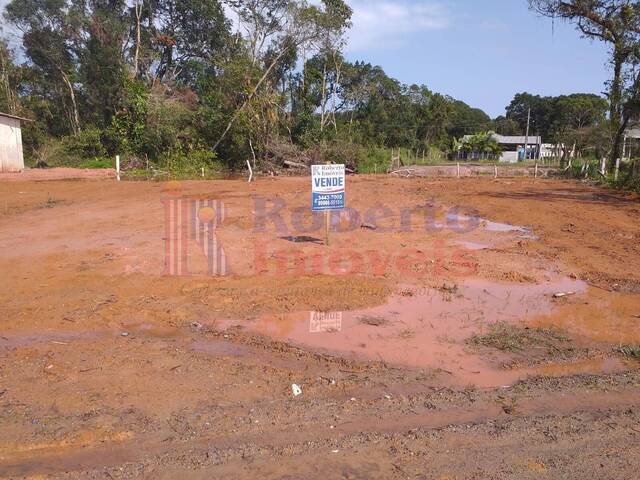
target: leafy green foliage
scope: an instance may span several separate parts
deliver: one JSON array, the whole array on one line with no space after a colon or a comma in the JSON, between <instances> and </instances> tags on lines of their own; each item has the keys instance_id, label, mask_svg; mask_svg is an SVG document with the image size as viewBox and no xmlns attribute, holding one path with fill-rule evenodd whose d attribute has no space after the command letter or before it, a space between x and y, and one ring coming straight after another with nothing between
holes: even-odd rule
<instances>
[{"instance_id":1,"label":"leafy green foliage","mask_svg":"<svg viewBox=\"0 0 640 480\"><path fill-rule=\"evenodd\" d=\"M63 143L66 153L79 159L83 159L99 157L103 157L107 155L107 152L102 142L102 131L95 127L88 127L77 135L65 137Z\"/></svg>"},{"instance_id":2,"label":"leafy green foliage","mask_svg":"<svg viewBox=\"0 0 640 480\"><path fill-rule=\"evenodd\" d=\"M499 155L502 153L502 149L498 142L494 137L494 132L485 132L469 136L461 141L461 148L463 152L486 153L495 155Z\"/></svg>"},{"instance_id":3,"label":"leafy green foliage","mask_svg":"<svg viewBox=\"0 0 640 480\"><path fill-rule=\"evenodd\" d=\"M141 82L134 79L126 79L121 109L112 116L109 127L105 131L106 142L111 153L140 153L144 147L144 141L143 137L147 128L147 115L149 107L148 92L146 86Z\"/></svg>"},{"instance_id":4,"label":"leafy green foliage","mask_svg":"<svg viewBox=\"0 0 640 480\"><path fill-rule=\"evenodd\" d=\"M170 149L160 155L159 165L170 174L172 178L197 177L201 176L203 172L206 176L212 172L219 172L224 170L224 166L216 161L216 157L214 153L207 149L200 147L187 151L181 146Z\"/></svg>"}]
</instances>

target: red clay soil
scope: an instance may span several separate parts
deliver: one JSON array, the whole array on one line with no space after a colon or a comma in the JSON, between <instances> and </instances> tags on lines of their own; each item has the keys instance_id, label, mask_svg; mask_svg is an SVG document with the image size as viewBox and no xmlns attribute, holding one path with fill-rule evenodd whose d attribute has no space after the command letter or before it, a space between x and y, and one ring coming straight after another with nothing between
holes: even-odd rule
<instances>
[{"instance_id":1,"label":"red clay soil","mask_svg":"<svg viewBox=\"0 0 640 480\"><path fill-rule=\"evenodd\" d=\"M239 180L176 183L116 182L112 179L0 182L0 478L415 478L434 479L635 478L640 465L640 375L637 361L616 351L640 344L640 203L637 196L559 180L507 179L439 179L354 176L347 179L348 212L332 217L331 245L323 245L323 217L311 215L309 178L267 178L249 184ZM191 210L205 228L216 217L213 271L199 241L171 227L178 214L192 222ZM303 392L294 396L293 383Z\"/></svg>"},{"instance_id":2,"label":"red clay soil","mask_svg":"<svg viewBox=\"0 0 640 480\"><path fill-rule=\"evenodd\" d=\"M21 172L11 173L4 173L0 174L0 182L7 181L35 181L58 180L83 179L115 178L116 174L115 169L80 169L57 167L59 168L37 169L27 169Z\"/></svg>"}]
</instances>

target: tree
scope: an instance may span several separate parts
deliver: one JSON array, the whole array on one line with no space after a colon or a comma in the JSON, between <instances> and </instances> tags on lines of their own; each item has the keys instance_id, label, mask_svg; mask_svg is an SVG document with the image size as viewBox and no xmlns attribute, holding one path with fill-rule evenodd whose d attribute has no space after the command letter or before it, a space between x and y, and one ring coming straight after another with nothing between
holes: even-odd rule
<instances>
[{"instance_id":1,"label":"tree","mask_svg":"<svg viewBox=\"0 0 640 480\"><path fill-rule=\"evenodd\" d=\"M248 93L238 108L234 112L221 135L212 148L214 152L227 134L239 116L256 94L271 72L285 55L293 49L297 49L313 43L320 38L323 32L323 26L331 22L330 17L335 13L331 10L322 10L315 6L296 0L269 0L265 2L254 0L239 0L235 3L239 6L240 18L248 19L256 24L256 30L263 33L258 35L252 34L251 39L252 51L257 52L256 48L263 46L269 38L273 38L273 43L276 47L277 54L271 58L263 73L255 84L250 88ZM264 3L272 5L273 9L263 14L259 5ZM271 34L276 28L272 25L277 25L277 35Z\"/></svg>"},{"instance_id":2,"label":"tree","mask_svg":"<svg viewBox=\"0 0 640 480\"><path fill-rule=\"evenodd\" d=\"M492 129L498 134L508 136L514 136L521 135L522 131L518 122L511 118L508 118L504 116L497 116L493 121L494 128Z\"/></svg>"},{"instance_id":3,"label":"tree","mask_svg":"<svg viewBox=\"0 0 640 480\"><path fill-rule=\"evenodd\" d=\"M516 94L510 104L506 109L506 118L514 121L518 124L520 132L525 133L527 126L527 122L529 119L529 129L530 133L536 133L544 138L549 137L553 114L554 100L552 97L542 97L538 95L533 95L526 92Z\"/></svg>"},{"instance_id":4,"label":"tree","mask_svg":"<svg viewBox=\"0 0 640 480\"><path fill-rule=\"evenodd\" d=\"M341 71L344 60L340 52L346 43L345 36L346 32L351 25L352 9L342 0L323 0L325 15L321 16L319 24L320 32L318 42L320 55L324 57L323 66L321 110L320 128L321 132L329 121L333 122L334 129L337 133L336 113L338 90L338 85L340 81ZM327 80L327 72L331 76ZM330 101L330 107L327 106Z\"/></svg>"},{"instance_id":5,"label":"tree","mask_svg":"<svg viewBox=\"0 0 640 480\"><path fill-rule=\"evenodd\" d=\"M553 111L550 132L553 139L557 144L564 145L563 154L563 161L566 160L570 151L579 150L586 147L588 138L593 138L591 129L600 127L604 124L608 105L604 98L591 94L575 94L567 96L561 96L553 99Z\"/></svg>"},{"instance_id":6,"label":"tree","mask_svg":"<svg viewBox=\"0 0 640 480\"><path fill-rule=\"evenodd\" d=\"M17 94L17 83L18 69L15 64L14 59L14 55L5 42L0 39L0 111L16 115L19 109L19 102Z\"/></svg>"},{"instance_id":7,"label":"tree","mask_svg":"<svg viewBox=\"0 0 640 480\"><path fill-rule=\"evenodd\" d=\"M578 29L585 37L605 42L611 46L611 63L613 71L613 77L609 86L610 119L612 142L609 169L613 169L617 158L621 157L622 141L628 120L624 118L624 104L623 93L625 89L624 82L625 67L637 53L639 48L640 22L640 2L632 0L529 0L530 7L537 12L545 16L564 19L575 23Z\"/></svg>"},{"instance_id":8,"label":"tree","mask_svg":"<svg viewBox=\"0 0 640 480\"><path fill-rule=\"evenodd\" d=\"M472 134L481 131L486 131L491 129L491 119L482 109L473 108L461 101L453 99L449 99L451 106L451 112L447 129L449 135L457 138L462 137L466 134Z\"/></svg>"},{"instance_id":9,"label":"tree","mask_svg":"<svg viewBox=\"0 0 640 480\"><path fill-rule=\"evenodd\" d=\"M80 116L78 102L74 84L77 76L77 43L79 39L77 22L69 9L66 0L14 0L7 5L4 17L14 24L22 33L25 52L35 67L39 69L44 76L58 86L67 91L67 99L61 96L57 97L68 113L70 130L76 134L80 131Z\"/></svg>"},{"instance_id":10,"label":"tree","mask_svg":"<svg viewBox=\"0 0 640 480\"><path fill-rule=\"evenodd\" d=\"M462 151L470 153L482 153L495 155L499 155L503 152L497 140L494 137L494 132L488 131L490 132L483 132L468 136L462 140L461 147Z\"/></svg>"},{"instance_id":11,"label":"tree","mask_svg":"<svg viewBox=\"0 0 640 480\"><path fill-rule=\"evenodd\" d=\"M134 78L138 76L139 69L140 47L141 49L142 33L141 35L142 28L141 21L144 3L143 0L134 0L132 8L135 20L135 44L134 49L133 70L133 74Z\"/></svg>"},{"instance_id":12,"label":"tree","mask_svg":"<svg viewBox=\"0 0 640 480\"><path fill-rule=\"evenodd\" d=\"M574 129L579 129L592 126L596 126L603 123L606 119L607 103L605 99L595 94L573 94L566 96L560 96L555 99L554 114L556 121L565 124Z\"/></svg>"},{"instance_id":13,"label":"tree","mask_svg":"<svg viewBox=\"0 0 640 480\"><path fill-rule=\"evenodd\" d=\"M217 0L156 0L156 5L154 10L149 16L150 27L153 43L157 52L157 67L155 73L155 78L165 83L189 77L191 69L195 63L201 63L213 67L228 45L230 30L230 23L225 16L221 3Z\"/></svg>"},{"instance_id":14,"label":"tree","mask_svg":"<svg viewBox=\"0 0 640 480\"><path fill-rule=\"evenodd\" d=\"M82 82L86 105L85 122L105 129L111 123L111 119L120 106L123 98L127 73L123 46L126 42L129 33L128 22L129 21L124 0L94 0L76 4L73 12L78 18L82 33L78 51L78 79Z\"/></svg>"}]
</instances>

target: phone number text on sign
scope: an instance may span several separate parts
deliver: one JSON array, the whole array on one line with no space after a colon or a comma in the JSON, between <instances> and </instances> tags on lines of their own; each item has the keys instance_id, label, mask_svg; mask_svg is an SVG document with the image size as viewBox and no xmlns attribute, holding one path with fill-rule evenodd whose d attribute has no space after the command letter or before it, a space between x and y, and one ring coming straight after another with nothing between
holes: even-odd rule
<instances>
[{"instance_id":1,"label":"phone number text on sign","mask_svg":"<svg viewBox=\"0 0 640 480\"><path fill-rule=\"evenodd\" d=\"M314 165L312 168L312 210L317 211L345 209L345 165Z\"/></svg>"}]
</instances>

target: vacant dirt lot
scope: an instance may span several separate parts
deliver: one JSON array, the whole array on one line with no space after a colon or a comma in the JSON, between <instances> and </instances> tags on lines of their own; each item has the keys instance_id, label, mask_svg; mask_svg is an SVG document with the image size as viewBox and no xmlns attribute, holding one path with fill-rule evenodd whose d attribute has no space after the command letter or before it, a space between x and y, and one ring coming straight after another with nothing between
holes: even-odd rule
<instances>
[{"instance_id":1,"label":"vacant dirt lot","mask_svg":"<svg viewBox=\"0 0 640 480\"><path fill-rule=\"evenodd\" d=\"M635 478L640 467L640 374L634 348L640 343L640 200L636 197L565 181L524 179L439 179L362 176L347 178L347 211L331 216L331 246L324 246L324 217L311 215L309 178L268 178L249 184L239 180L155 183L102 179L0 182L0 478L389 478L436 479Z\"/></svg>"}]
</instances>

